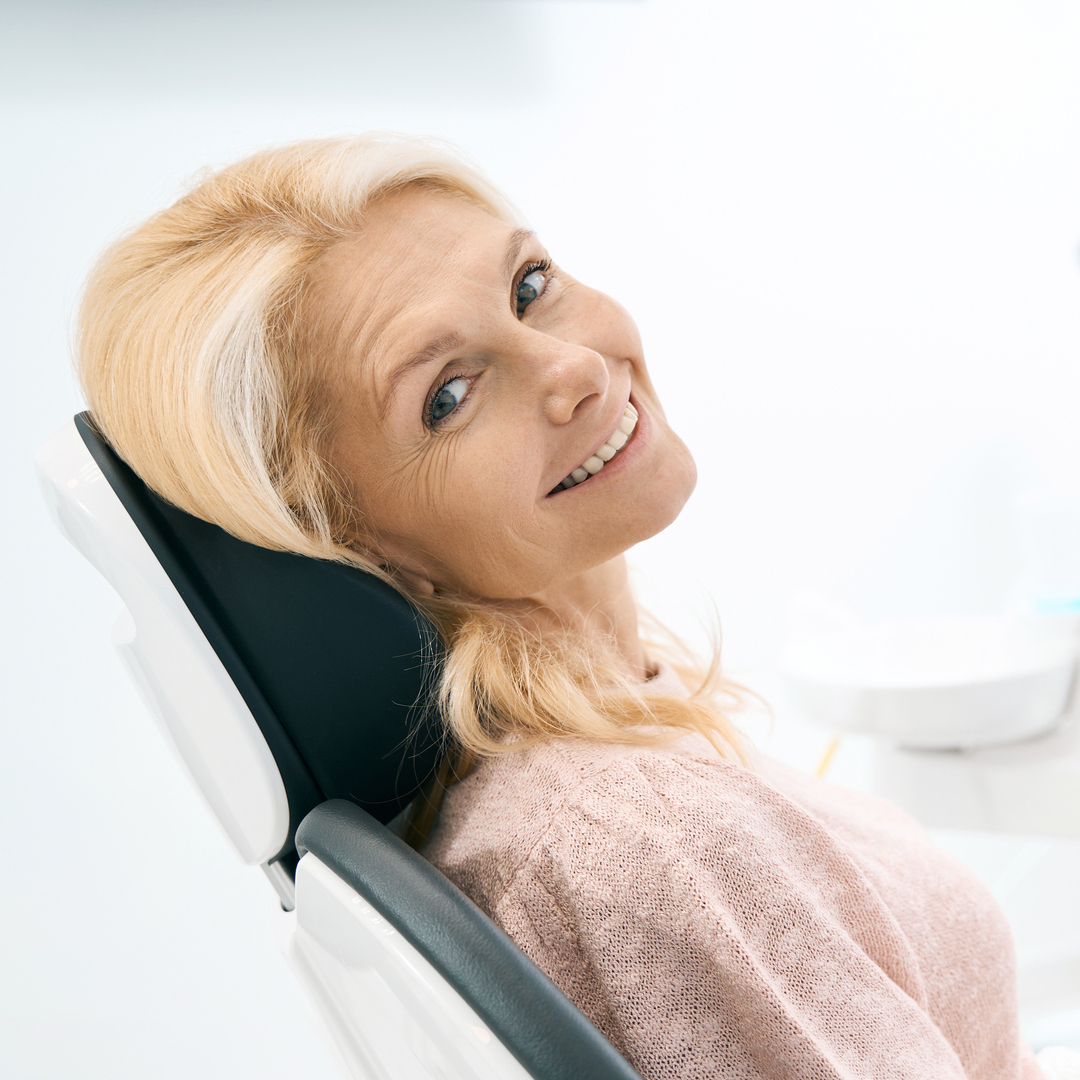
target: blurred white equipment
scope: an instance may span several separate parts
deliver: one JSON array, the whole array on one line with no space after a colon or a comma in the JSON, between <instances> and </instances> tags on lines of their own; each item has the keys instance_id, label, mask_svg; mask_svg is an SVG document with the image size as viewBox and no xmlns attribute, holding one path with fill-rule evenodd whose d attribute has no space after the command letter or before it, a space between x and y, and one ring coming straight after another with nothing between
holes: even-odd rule
<instances>
[{"instance_id":1,"label":"blurred white equipment","mask_svg":"<svg viewBox=\"0 0 1080 1080\"><path fill-rule=\"evenodd\" d=\"M1073 618L1063 617L904 620L852 626L793 646L785 660L784 683L790 702L809 719L834 730L877 737L874 789L929 826L1080 838L1080 724L1073 704L1078 647Z\"/></svg>"},{"instance_id":2,"label":"blurred white equipment","mask_svg":"<svg viewBox=\"0 0 1080 1080\"><path fill-rule=\"evenodd\" d=\"M439 757L441 728L426 696L439 648L431 627L394 590L356 569L250 546L162 502L112 452L83 413L40 446L35 459L45 496L60 530L109 581L125 604L114 640L168 739L243 861L262 866L281 901L283 947L322 1017L349 1075L367 1080L580 1080L635 1080L638 1075L587 1019L484 914L386 826L430 777Z\"/></svg>"}]
</instances>

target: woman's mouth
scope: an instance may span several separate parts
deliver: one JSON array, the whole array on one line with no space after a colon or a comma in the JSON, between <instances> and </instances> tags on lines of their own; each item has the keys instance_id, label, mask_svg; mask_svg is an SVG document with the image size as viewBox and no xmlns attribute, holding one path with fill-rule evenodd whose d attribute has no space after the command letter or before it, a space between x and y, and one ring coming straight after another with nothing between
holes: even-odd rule
<instances>
[{"instance_id":1,"label":"woman's mouth","mask_svg":"<svg viewBox=\"0 0 1080 1080\"><path fill-rule=\"evenodd\" d=\"M635 429L638 419L637 409L628 402L622 418L616 430L596 452L568 475L564 480L551 491L549 495L565 490L583 483L603 469L606 463L613 459L627 444Z\"/></svg>"}]
</instances>

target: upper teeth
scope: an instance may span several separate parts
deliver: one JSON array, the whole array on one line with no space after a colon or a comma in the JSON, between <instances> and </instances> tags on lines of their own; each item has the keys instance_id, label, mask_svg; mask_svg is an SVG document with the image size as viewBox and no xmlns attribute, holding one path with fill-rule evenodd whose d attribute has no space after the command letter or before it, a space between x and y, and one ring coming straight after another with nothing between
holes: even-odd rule
<instances>
[{"instance_id":1,"label":"upper teeth","mask_svg":"<svg viewBox=\"0 0 1080 1080\"><path fill-rule=\"evenodd\" d=\"M584 481L601 470L627 443L637 424L638 415L634 406L628 403L618 427L605 443L596 453L571 472L554 490L558 491L572 487Z\"/></svg>"}]
</instances>

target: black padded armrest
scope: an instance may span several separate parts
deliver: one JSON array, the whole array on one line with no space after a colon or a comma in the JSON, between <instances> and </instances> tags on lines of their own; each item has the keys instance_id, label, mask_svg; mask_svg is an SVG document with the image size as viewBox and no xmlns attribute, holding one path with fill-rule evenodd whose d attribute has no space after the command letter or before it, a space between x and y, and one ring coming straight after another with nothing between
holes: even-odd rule
<instances>
[{"instance_id":1,"label":"black padded armrest","mask_svg":"<svg viewBox=\"0 0 1080 1080\"><path fill-rule=\"evenodd\" d=\"M462 996L535 1080L641 1080L638 1074L591 1023L485 914L418 854L358 806L343 800L328 800L305 816L295 836L300 855L309 851L355 889L415 947Z\"/></svg>"}]
</instances>

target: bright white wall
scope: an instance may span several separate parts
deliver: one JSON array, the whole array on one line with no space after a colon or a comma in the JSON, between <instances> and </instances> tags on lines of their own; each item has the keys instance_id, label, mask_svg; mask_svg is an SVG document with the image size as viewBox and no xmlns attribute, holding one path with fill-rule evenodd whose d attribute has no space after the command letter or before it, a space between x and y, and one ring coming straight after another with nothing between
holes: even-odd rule
<instances>
[{"instance_id":1,"label":"bright white wall","mask_svg":"<svg viewBox=\"0 0 1080 1080\"><path fill-rule=\"evenodd\" d=\"M523 207L563 266L621 299L640 321L659 390L700 463L700 487L680 523L636 553L647 603L692 637L710 592L723 618L726 651L734 666L767 669L775 661L787 601L800 590L821 589L867 613L996 610L1018 564L1006 514L1011 494L1039 479L1075 484L1080 458L1076 411L1080 314L1080 10L1071 1L853 0L444 0L150 3L0 2L0 173L3 424L10 506L3 538L3 747L0 778L9 860L0 946L0 1073L20 1078L332 1075L296 1006L298 994L268 942L269 891L256 873L237 866L163 749L105 642L117 602L47 523L28 465L32 446L79 408L67 369L67 335L78 286L96 252L119 231L174 197L196 169L285 138L375 127L441 134L466 146Z\"/></svg>"}]
</instances>

